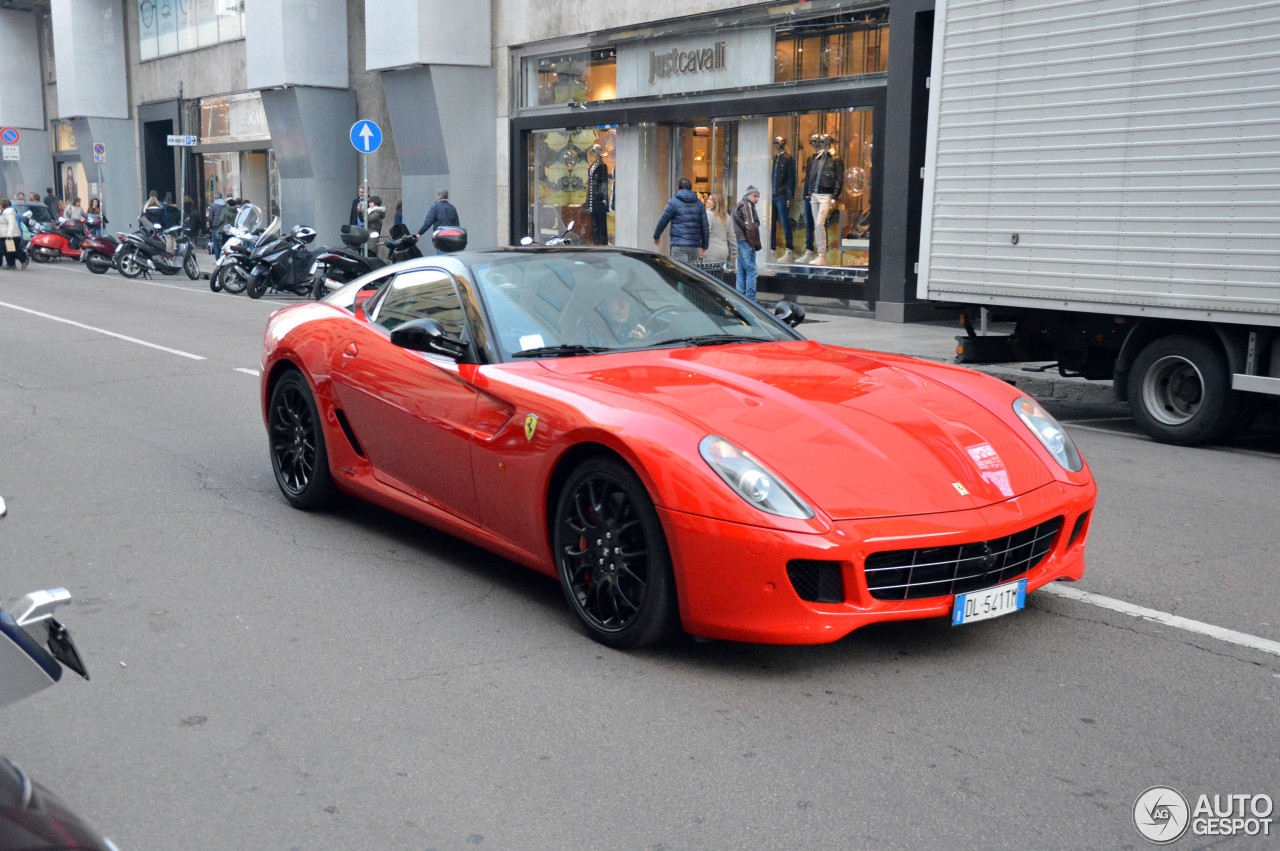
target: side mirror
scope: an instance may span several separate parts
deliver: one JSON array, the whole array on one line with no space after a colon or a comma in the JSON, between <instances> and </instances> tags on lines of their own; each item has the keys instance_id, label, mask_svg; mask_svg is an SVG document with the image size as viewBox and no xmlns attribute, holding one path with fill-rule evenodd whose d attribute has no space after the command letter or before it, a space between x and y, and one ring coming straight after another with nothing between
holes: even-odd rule
<instances>
[{"instance_id":1,"label":"side mirror","mask_svg":"<svg viewBox=\"0 0 1280 851\"><path fill-rule=\"evenodd\" d=\"M153 230L158 231L162 231L163 227L161 223L152 223Z\"/></svg>"},{"instance_id":2,"label":"side mirror","mask_svg":"<svg viewBox=\"0 0 1280 851\"><path fill-rule=\"evenodd\" d=\"M798 326L805 319L805 311L800 305L792 303L783 299L777 303L774 308L774 315L782 322L792 327Z\"/></svg>"},{"instance_id":3,"label":"side mirror","mask_svg":"<svg viewBox=\"0 0 1280 851\"><path fill-rule=\"evenodd\" d=\"M520 244L525 246L533 244L534 240L531 236L525 236L520 239Z\"/></svg>"},{"instance_id":4,"label":"side mirror","mask_svg":"<svg viewBox=\"0 0 1280 851\"><path fill-rule=\"evenodd\" d=\"M369 239L371 240L378 239L380 235L377 231L373 231L369 233Z\"/></svg>"},{"instance_id":5,"label":"side mirror","mask_svg":"<svg viewBox=\"0 0 1280 851\"><path fill-rule=\"evenodd\" d=\"M577 222L570 222L566 228L566 232L571 231L572 231L576 223Z\"/></svg>"},{"instance_id":6,"label":"side mirror","mask_svg":"<svg viewBox=\"0 0 1280 851\"><path fill-rule=\"evenodd\" d=\"M463 356L467 350L467 345L464 341L447 336L442 326L436 319L424 318L404 323L391 331L391 342L395 345L411 350L444 355L455 360Z\"/></svg>"}]
</instances>

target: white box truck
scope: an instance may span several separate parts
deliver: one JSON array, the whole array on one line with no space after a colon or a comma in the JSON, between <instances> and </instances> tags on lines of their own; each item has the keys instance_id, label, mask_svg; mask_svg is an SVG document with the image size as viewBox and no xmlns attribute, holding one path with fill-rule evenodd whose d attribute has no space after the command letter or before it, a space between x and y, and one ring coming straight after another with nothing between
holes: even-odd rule
<instances>
[{"instance_id":1,"label":"white box truck","mask_svg":"<svg viewBox=\"0 0 1280 851\"><path fill-rule=\"evenodd\" d=\"M985 360L1056 360L1062 373L1114 381L1118 397L1129 401L1139 426L1156 440L1183 445L1211 441L1246 423L1267 394L1280 395L1280 14L1280 0L940 0L936 3L918 291L922 299L964 306L968 315L1017 323L1012 335L973 339L970 349Z\"/></svg>"}]
</instances>

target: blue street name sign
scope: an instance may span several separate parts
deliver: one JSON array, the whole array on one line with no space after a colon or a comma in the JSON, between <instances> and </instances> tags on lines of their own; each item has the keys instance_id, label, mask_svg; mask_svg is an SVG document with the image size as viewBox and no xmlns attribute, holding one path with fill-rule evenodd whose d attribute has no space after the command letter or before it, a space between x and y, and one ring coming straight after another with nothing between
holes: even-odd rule
<instances>
[{"instance_id":1,"label":"blue street name sign","mask_svg":"<svg viewBox=\"0 0 1280 851\"><path fill-rule=\"evenodd\" d=\"M350 135L350 141L357 152L367 154L378 150L382 142L382 132L379 126L375 122L367 120L360 120L351 126Z\"/></svg>"}]
</instances>

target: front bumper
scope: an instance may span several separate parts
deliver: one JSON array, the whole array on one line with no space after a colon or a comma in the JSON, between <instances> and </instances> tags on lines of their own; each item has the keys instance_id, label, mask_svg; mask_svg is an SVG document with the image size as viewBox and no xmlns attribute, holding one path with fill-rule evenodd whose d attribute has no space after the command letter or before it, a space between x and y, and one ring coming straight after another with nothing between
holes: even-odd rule
<instances>
[{"instance_id":1,"label":"front bumper","mask_svg":"<svg viewBox=\"0 0 1280 851\"><path fill-rule=\"evenodd\" d=\"M1079 580L1084 573L1088 520L1078 524L1082 515L1092 511L1096 495L1096 485L1078 486L1055 482L1026 494L986 507L959 512L836 522L827 534L798 533L744 525L659 508L674 566L684 630L694 635L740 641L779 644L812 644L836 641L859 627L878 622L950 616L955 595L891 601L874 598L869 590L863 568L866 557L878 552L951 546L999 539L1061 516L1063 523L1047 555L1024 575L1029 593L1054 580ZM786 568L795 559L837 563L843 587L843 602L813 602L800 598Z\"/></svg>"}]
</instances>

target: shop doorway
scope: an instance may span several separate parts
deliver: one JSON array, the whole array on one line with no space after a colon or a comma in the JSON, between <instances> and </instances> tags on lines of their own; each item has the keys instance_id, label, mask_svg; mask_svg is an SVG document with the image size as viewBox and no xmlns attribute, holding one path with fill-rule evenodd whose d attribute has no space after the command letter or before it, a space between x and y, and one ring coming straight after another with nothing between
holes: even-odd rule
<instances>
[{"instance_id":1,"label":"shop doorway","mask_svg":"<svg viewBox=\"0 0 1280 851\"><path fill-rule=\"evenodd\" d=\"M669 192L674 195L680 178L688 178L700 199L705 202L710 195L717 195L720 200L728 203L737 196L737 155L738 121L707 121L702 123L673 127L672 171L669 177Z\"/></svg>"},{"instance_id":2,"label":"shop doorway","mask_svg":"<svg viewBox=\"0 0 1280 851\"><path fill-rule=\"evenodd\" d=\"M175 133L173 120L160 120L143 122L143 134L144 194L154 190L162 201L167 195L180 202L176 192L177 181L175 175L176 165L175 148L167 146L168 136ZM139 209L143 200L139 199Z\"/></svg>"}]
</instances>

